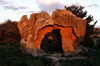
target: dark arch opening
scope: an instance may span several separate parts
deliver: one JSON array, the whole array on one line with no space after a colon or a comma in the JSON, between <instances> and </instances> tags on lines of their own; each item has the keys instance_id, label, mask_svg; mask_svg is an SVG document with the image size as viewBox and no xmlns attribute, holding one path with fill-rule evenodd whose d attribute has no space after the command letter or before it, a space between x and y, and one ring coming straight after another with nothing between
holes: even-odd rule
<instances>
[{"instance_id":1,"label":"dark arch opening","mask_svg":"<svg viewBox=\"0 0 100 66\"><path fill-rule=\"evenodd\" d=\"M55 29L53 30L47 34L45 36L41 42L41 46L40 46L42 50L43 50L47 53L52 53L59 52L63 52L62 45L62 39L61 41L62 37L60 33L60 29Z\"/></svg>"}]
</instances>

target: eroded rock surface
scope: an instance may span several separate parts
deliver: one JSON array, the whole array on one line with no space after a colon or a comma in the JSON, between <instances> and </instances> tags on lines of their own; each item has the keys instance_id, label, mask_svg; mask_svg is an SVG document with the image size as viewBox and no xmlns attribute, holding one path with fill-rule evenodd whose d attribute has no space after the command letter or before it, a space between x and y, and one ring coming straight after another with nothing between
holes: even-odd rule
<instances>
[{"instance_id":1,"label":"eroded rock surface","mask_svg":"<svg viewBox=\"0 0 100 66\"><path fill-rule=\"evenodd\" d=\"M85 33L86 27L86 20L82 19L77 17L69 11L67 10L62 10L58 9L52 13L52 16L51 16L47 13L43 11L44 12L39 13L35 13L31 14L30 19L28 20L26 15L23 16L18 24L18 26L21 36L21 43L20 45L23 53L30 54L34 56L40 56L45 54L45 51L41 49L41 43L45 36L47 34L51 32L56 29L59 29L60 31L60 33L62 37L61 39L62 43L62 48L65 53L68 52L77 52L77 49L79 49L75 47L77 46L83 41ZM51 36L49 36L48 39L53 40L53 37ZM51 42L54 43L54 42L55 41Z\"/></svg>"}]
</instances>

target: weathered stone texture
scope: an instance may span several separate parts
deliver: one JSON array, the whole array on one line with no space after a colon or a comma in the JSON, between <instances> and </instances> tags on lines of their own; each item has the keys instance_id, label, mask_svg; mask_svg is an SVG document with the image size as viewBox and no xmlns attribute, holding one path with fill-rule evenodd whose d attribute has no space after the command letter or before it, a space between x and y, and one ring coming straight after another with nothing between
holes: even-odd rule
<instances>
[{"instance_id":1,"label":"weathered stone texture","mask_svg":"<svg viewBox=\"0 0 100 66\"><path fill-rule=\"evenodd\" d=\"M52 16L51 16L47 13L43 11L44 12L39 13L35 13L31 14L30 19L28 20L26 15L23 16L18 24L18 26L21 36L21 43L20 45L23 53L30 54L34 56L39 56L45 54L45 52L40 48L41 42L46 34L50 32L55 29L60 29L60 33L62 37L62 47L64 52L76 52L75 47L76 46L80 44L80 42L82 42L84 38L85 34L86 26L86 20L79 18L72 14L70 11L57 9L57 10L52 13ZM52 38L51 36L50 38Z\"/></svg>"},{"instance_id":2,"label":"weathered stone texture","mask_svg":"<svg viewBox=\"0 0 100 66\"><path fill-rule=\"evenodd\" d=\"M61 10L57 9L57 10L53 12L52 16L54 23L55 24L60 25L66 27L71 26L72 27L74 32L77 37L78 37L83 40L82 35L84 38L86 27L86 20L79 18L75 17L77 16L73 14L69 11L65 10ZM80 38L80 37L81 37L82 38Z\"/></svg>"}]
</instances>

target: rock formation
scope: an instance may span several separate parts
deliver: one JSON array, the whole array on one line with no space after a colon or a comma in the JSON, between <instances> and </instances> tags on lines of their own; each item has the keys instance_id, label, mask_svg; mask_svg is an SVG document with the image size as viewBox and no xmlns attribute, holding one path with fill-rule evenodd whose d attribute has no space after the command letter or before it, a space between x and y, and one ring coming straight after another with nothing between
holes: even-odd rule
<instances>
[{"instance_id":1,"label":"rock formation","mask_svg":"<svg viewBox=\"0 0 100 66\"><path fill-rule=\"evenodd\" d=\"M41 49L40 45L41 47L41 43L45 36L48 34L48 38L45 38L49 40L49 39L53 41L52 43L56 42L57 43L56 39L54 42L53 40L56 38L54 38L52 37L56 35L50 36L52 35L47 33L53 33L53 30L59 29L61 31L59 31L61 35L62 49L64 53L69 52L75 52L79 51L77 49L79 48L75 48L81 43L82 43L82 42L84 38L86 27L86 20L82 19L77 17L69 11L68 10L64 10L56 9L57 10L53 12L51 17L48 13L47 13L43 11L40 13L35 13L31 14L30 18L28 21L27 15L25 15L23 16L18 24L18 26L21 36L21 43L20 45L23 53L30 54L34 56L40 56L45 54L46 52L42 49Z\"/></svg>"}]
</instances>

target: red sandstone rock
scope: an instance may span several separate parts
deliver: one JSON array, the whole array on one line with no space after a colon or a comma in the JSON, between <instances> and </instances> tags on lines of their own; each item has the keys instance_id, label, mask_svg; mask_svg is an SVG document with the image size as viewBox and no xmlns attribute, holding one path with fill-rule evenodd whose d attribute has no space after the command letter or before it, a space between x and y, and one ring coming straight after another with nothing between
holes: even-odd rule
<instances>
[{"instance_id":1,"label":"red sandstone rock","mask_svg":"<svg viewBox=\"0 0 100 66\"><path fill-rule=\"evenodd\" d=\"M52 16L51 16L47 13L43 11L44 12L38 13L34 14L36 13L31 14L31 16L29 20L28 20L26 15L23 16L18 24L18 26L21 36L21 43L20 45L23 53L30 54L34 56L39 56L45 54L45 52L40 48L41 42L45 36L47 34L53 30L56 29L60 29L60 33L62 37L62 47L64 52L77 52L75 46L79 45L81 41L82 42L83 40L85 35L86 25L86 20L79 18L74 15L69 11L67 10L62 10L58 9L52 13ZM49 36L48 40L49 39L51 38L51 40L53 36ZM55 41L57 41L56 39ZM54 44L54 41L53 42Z\"/></svg>"}]
</instances>

